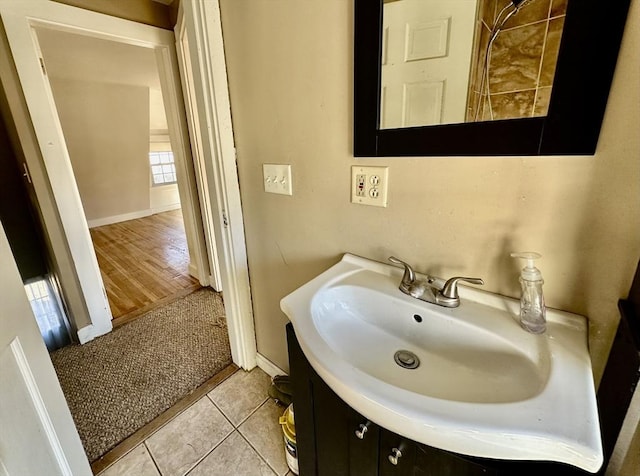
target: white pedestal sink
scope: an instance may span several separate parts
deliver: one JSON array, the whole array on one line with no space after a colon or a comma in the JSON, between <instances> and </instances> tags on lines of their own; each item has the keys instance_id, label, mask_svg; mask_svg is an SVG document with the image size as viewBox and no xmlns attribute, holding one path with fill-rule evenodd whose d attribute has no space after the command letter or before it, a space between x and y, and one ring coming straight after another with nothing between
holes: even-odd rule
<instances>
[{"instance_id":1,"label":"white pedestal sink","mask_svg":"<svg viewBox=\"0 0 640 476\"><path fill-rule=\"evenodd\" d=\"M339 263L281 300L281 308L292 322L301 347L314 369L345 402L373 422L403 436L434 447L473 456L513 460L540 460L564 462L594 473L602 466L603 458L591 364L587 346L587 323L585 317L547 309L547 333L540 335L527 334L518 323L519 301L468 287L459 287L461 302L458 308L447 308L423 302L401 293L397 288L403 272L396 267L346 254ZM398 363L394 357L398 351L404 351Z\"/></svg>"}]
</instances>

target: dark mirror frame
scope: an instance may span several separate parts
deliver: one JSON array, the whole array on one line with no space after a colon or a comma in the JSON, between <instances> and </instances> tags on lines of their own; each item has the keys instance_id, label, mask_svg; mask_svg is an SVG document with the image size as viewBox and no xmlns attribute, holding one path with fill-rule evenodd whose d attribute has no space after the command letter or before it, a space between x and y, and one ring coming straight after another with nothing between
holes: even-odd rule
<instances>
[{"instance_id":1,"label":"dark mirror frame","mask_svg":"<svg viewBox=\"0 0 640 476\"><path fill-rule=\"evenodd\" d=\"M631 0L569 0L548 113L546 117L541 117L394 129L379 129L383 0L355 0L354 73L354 157L425 156L477 156L594 155L596 148L628 11Z\"/></svg>"}]
</instances>

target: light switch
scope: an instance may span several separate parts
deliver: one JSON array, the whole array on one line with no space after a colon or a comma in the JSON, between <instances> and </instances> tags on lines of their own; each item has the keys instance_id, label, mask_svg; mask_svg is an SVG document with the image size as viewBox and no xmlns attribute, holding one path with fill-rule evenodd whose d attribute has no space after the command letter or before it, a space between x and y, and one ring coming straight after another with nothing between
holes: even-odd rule
<instances>
[{"instance_id":1,"label":"light switch","mask_svg":"<svg viewBox=\"0 0 640 476\"><path fill-rule=\"evenodd\" d=\"M263 164L263 179L265 192L287 195L292 195L292 188L291 165L279 164Z\"/></svg>"},{"instance_id":2,"label":"light switch","mask_svg":"<svg viewBox=\"0 0 640 476\"><path fill-rule=\"evenodd\" d=\"M387 206L388 167L370 166L352 166L351 195L351 202L365 205L369 205L383 207Z\"/></svg>"}]
</instances>

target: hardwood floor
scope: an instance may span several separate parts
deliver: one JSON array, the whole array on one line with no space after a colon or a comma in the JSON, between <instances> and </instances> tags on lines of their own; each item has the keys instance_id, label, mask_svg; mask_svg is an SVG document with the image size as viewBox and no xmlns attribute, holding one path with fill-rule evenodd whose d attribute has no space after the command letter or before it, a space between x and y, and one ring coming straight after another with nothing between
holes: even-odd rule
<instances>
[{"instance_id":1,"label":"hardwood floor","mask_svg":"<svg viewBox=\"0 0 640 476\"><path fill-rule=\"evenodd\" d=\"M94 228L90 230L92 239L114 319L135 315L172 296L182 295L200 287L198 281L188 274L189 257L181 210L175 210L124 222Z\"/></svg>"}]
</instances>

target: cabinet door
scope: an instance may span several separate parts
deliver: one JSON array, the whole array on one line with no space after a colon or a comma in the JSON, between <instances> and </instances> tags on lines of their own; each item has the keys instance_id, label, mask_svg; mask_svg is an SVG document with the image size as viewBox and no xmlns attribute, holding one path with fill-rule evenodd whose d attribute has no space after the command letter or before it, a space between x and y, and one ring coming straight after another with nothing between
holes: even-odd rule
<instances>
[{"instance_id":1,"label":"cabinet door","mask_svg":"<svg viewBox=\"0 0 640 476\"><path fill-rule=\"evenodd\" d=\"M455 454L422 445L385 430L381 430L379 461L380 476L498 476L497 471L460 457Z\"/></svg>"},{"instance_id":2,"label":"cabinet door","mask_svg":"<svg viewBox=\"0 0 640 476\"><path fill-rule=\"evenodd\" d=\"M422 473L416 473L416 447L415 443L385 429L380 429L380 436L379 459L379 476L410 476L416 474L424 474Z\"/></svg>"},{"instance_id":3,"label":"cabinet door","mask_svg":"<svg viewBox=\"0 0 640 476\"><path fill-rule=\"evenodd\" d=\"M299 470L300 476L317 476L315 441L315 425L313 407L313 386L309 377L312 370L297 341L292 325L288 324L286 328L289 356L290 373L293 395Z\"/></svg>"},{"instance_id":4,"label":"cabinet door","mask_svg":"<svg viewBox=\"0 0 640 476\"><path fill-rule=\"evenodd\" d=\"M292 325L287 324L287 336L297 435L300 476L377 476L379 428L370 422L361 438L356 437L356 431L361 430L360 425L368 423L366 419L353 410L336 395L315 372L305 357L297 341Z\"/></svg>"},{"instance_id":5,"label":"cabinet door","mask_svg":"<svg viewBox=\"0 0 640 476\"><path fill-rule=\"evenodd\" d=\"M498 472L482 465L462 458L454 454L437 449L421 445L416 445L416 452L415 471L411 474L417 476L497 476Z\"/></svg>"},{"instance_id":6,"label":"cabinet door","mask_svg":"<svg viewBox=\"0 0 640 476\"><path fill-rule=\"evenodd\" d=\"M360 424L366 424L367 420L349 407L318 377L312 378L314 398L314 411L318 476L376 476L377 472L378 427L370 423L361 440L355 432L360 429Z\"/></svg>"},{"instance_id":7,"label":"cabinet door","mask_svg":"<svg viewBox=\"0 0 640 476\"><path fill-rule=\"evenodd\" d=\"M380 428L350 408L348 409L349 460L350 476L378 476L378 453Z\"/></svg>"}]
</instances>

